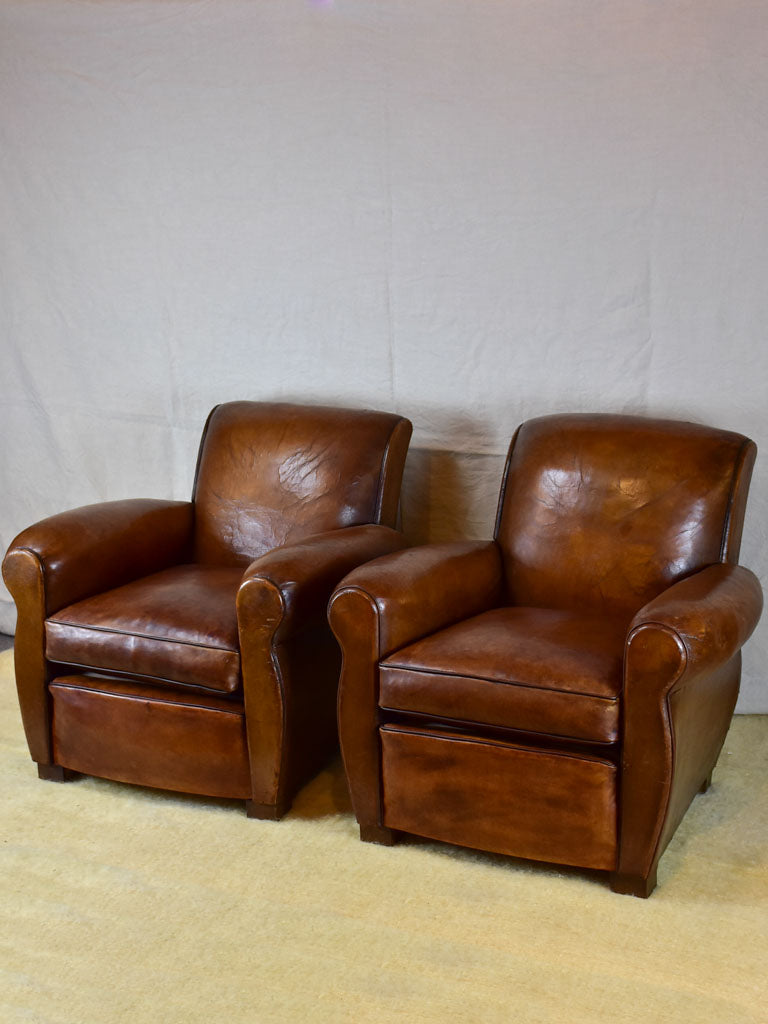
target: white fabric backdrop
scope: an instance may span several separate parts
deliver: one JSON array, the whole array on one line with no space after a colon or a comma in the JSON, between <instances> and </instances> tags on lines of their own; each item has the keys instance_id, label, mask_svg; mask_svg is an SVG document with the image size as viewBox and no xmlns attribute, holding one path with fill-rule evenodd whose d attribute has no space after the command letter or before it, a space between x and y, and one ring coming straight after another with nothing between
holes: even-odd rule
<instances>
[{"instance_id":1,"label":"white fabric backdrop","mask_svg":"<svg viewBox=\"0 0 768 1024\"><path fill-rule=\"evenodd\" d=\"M768 255L768 12L764 0L415 0L123 0L0 0L0 314L2 413L0 540L4 548L22 526L65 507L126 496L189 496L199 431L210 406L227 399L284 397L398 410L416 424L404 495L404 526L415 540L490 536L504 452L516 424L528 416L563 410L614 410L687 418L748 433L768 453ZM768 486L764 458L757 463L742 560L767 577ZM766 624L747 646L741 711L768 711ZM0 628L13 629L12 605L2 591Z\"/></svg>"}]
</instances>

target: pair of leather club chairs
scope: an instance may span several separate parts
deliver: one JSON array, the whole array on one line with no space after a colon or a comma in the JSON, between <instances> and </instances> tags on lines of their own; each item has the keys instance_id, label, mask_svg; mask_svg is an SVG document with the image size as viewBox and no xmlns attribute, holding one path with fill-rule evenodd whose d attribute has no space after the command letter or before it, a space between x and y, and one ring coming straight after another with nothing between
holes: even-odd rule
<instances>
[{"instance_id":1,"label":"pair of leather club chairs","mask_svg":"<svg viewBox=\"0 0 768 1024\"><path fill-rule=\"evenodd\" d=\"M2 570L19 612L15 648L18 696L29 747L41 778L63 780L74 772L179 791L245 800L249 816L279 819L297 791L336 750L337 731L362 839L389 844L402 832L520 857L606 871L613 890L647 897L655 885L658 860L696 792L707 787L737 699L741 648L759 619L763 599L757 578L737 561L755 444L740 435L686 423L607 415L563 415L531 420L519 427L508 452L493 540L409 548L395 526L411 423L393 414L239 401L214 408L203 432L192 501L118 501L64 512L25 530L10 546Z\"/></svg>"}]
</instances>

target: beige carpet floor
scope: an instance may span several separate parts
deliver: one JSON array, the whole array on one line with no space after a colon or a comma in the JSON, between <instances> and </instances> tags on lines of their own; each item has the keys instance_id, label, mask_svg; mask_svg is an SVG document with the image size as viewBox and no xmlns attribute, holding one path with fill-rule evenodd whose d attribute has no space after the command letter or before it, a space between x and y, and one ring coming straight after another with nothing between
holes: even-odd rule
<instances>
[{"instance_id":1,"label":"beige carpet floor","mask_svg":"<svg viewBox=\"0 0 768 1024\"><path fill-rule=\"evenodd\" d=\"M768 717L735 718L709 794L698 797L659 867L659 887L649 901L612 894L598 877L413 840L390 849L359 843L340 765L334 765L303 791L291 813L280 823L249 821L236 802L197 799L85 778L62 785L38 781L25 746L13 688L11 651L0 655L0 769L2 773L2 836L0 944L0 1021L57 1024L272 1022L458 1022L750 1024L768 1023Z\"/></svg>"}]
</instances>

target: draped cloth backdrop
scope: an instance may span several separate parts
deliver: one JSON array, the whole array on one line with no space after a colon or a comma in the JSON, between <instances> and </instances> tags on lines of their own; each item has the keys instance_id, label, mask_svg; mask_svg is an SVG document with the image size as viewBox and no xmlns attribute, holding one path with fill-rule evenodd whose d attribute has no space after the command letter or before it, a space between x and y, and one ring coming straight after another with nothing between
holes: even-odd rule
<instances>
[{"instance_id":1,"label":"draped cloth backdrop","mask_svg":"<svg viewBox=\"0 0 768 1024\"><path fill-rule=\"evenodd\" d=\"M415 541L490 535L506 445L520 420L555 411L622 411L695 420L747 433L761 446L745 530L742 560L765 577L768 566L768 345L768 10L763 0L547 0L0 0L0 543L36 519L71 506L129 496L188 497L198 440L209 407L234 398L301 400L390 409L410 416L416 428L404 486L403 526ZM768 622L747 645L740 711L768 711ZM13 630L13 603L0 591L0 629Z\"/></svg>"}]
</instances>

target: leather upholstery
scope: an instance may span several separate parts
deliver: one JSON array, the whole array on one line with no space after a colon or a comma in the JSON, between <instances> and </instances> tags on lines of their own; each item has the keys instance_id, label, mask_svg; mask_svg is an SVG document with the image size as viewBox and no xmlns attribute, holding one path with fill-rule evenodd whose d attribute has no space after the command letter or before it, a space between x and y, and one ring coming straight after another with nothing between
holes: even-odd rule
<instances>
[{"instance_id":1,"label":"leather upholstery","mask_svg":"<svg viewBox=\"0 0 768 1024\"><path fill-rule=\"evenodd\" d=\"M334 585L357 564L405 546L395 526L403 467L411 430L409 421L388 413L237 401L213 409L203 434L192 502L141 500L110 502L61 513L25 530L10 546L2 570L18 609L15 655L19 699L30 752L44 778L64 768L135 783L247 799L250 814L278 818L289 806L294 793L326 760L336 745L335 707L340 658L324 612Z\"/></svg>"},{"instance_id":2,"label":"leather upholstery","mask_svg":"<svg viewBox=\"0 0 768 1024\"><path fill-rule=\"evenodd\" d=\"M744 459L754 460L754 445L740 435L689 424L632 417L575 415L529 421L520 428L510 453L495 536L503 552L509 601L522 605L587 609L630 615L672 583L700 567L720 561L732 498L733 473Z\"/></svg>"},{"instance_id":3,"label":"leather upholstery","mask_svg":"<svg viewBox=\"0 0 768 1024\"><path fill-rule=\"evenodd\" d=\"M432 545L388 555L350 572L330 599L330 622L345 655L339 697L339 727L345 766L362 838L388 843L401 831L518 856L610 871L613 889L645 896L654 888L658 860L695 793L707 783L725 737L738 692L741 649L759 620L763 599L756 576L736 564L755 445L740 435L684 423L608 415L545 417L522 425L509 448L493 543Z\"/></svg>"},{"instance_id":4,"label":"leather upholstery","mask_svg":"<svg viewBox=\"0 0 768 1024\"><path fill-rule=\"evenodd\" d=\"M458 721L608 743L617 741L619 733L619 696L622 682L623 646L627 628L596 615L548 609L507 607L495 609L453 625L402 649L380 662L380 707Z\"/></svg>"},{"instance_id":5,"label":"leather upholstery","mask_svg":"<svg viewBox=\"0 0 768 1024\"><path fill-rule=\"evenodd\" d=\"M196 560L202 563L244 565L268 551L316 533L374 522L394 527L398 501L392 502L390 476L392 471L390 445L399 446L407 422L372 412L264 403L235 402L216 407L209 417L200 449L194 492L195 515L194 538Z\"/></svg>"},{"instance_id":6,"label":"leather upholstery","mask_svg":"<svg viewBox=\"0 0 768 1024\"><path fill-rule=\"evenodd\" d=\"M236 596L243 574L238 568L191 564L173 567L71 605L49 617L46 623L46 651L48 659L58 663L188 684L229 692L237 690L241 684L236 608Z\"/></svg>"}]
</instances>

